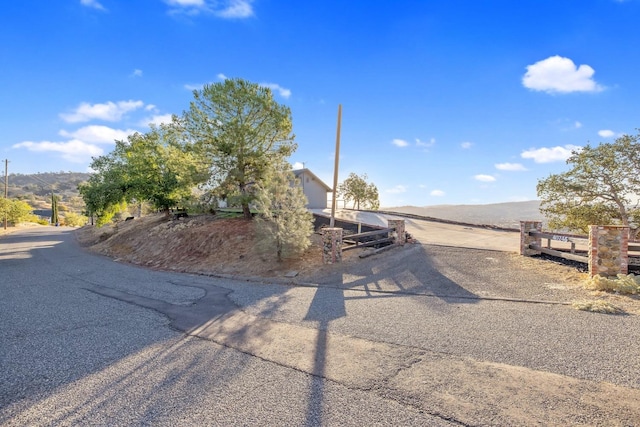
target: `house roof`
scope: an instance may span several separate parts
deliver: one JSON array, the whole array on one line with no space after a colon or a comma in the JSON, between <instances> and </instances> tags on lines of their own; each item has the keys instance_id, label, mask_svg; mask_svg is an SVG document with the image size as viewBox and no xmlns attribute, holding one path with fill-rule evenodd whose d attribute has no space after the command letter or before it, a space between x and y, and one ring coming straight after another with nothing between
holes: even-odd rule
<instances>
[{"instance_id":1,"label":"house roof","mask_svg":"<svg viewBox=\"0 0 640 427\"><path fill-rule=\"evenodd\" d=\"M296 178L300 178L302 174L303 175L307 176L311 176L312 179L316 181L328 192L333 192L332 188L330 187L326 184L312 172L309 169L306 168L302 169L294 170L293 172Z\"/></svg>"}]
</instances>

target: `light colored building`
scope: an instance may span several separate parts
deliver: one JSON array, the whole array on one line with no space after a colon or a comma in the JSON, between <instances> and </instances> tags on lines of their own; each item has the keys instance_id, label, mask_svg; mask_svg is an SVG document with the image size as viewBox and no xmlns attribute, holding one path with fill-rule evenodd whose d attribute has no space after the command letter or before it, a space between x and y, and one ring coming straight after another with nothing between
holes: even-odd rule
<instances>
[{"instance_id":1,"label":"light colored building","mask_svg":"<svg viewBox=\"0 0 640 427\"><path fill-rule=\"evenodd\" d=\"M304 193L308 199L307 208L312 209L324 209L328 207L327 196L333 190L308 169L304 168L305 169L294 170L293 173L299 181L299 184L302 188Z\"/></svg>"}]
</instances>

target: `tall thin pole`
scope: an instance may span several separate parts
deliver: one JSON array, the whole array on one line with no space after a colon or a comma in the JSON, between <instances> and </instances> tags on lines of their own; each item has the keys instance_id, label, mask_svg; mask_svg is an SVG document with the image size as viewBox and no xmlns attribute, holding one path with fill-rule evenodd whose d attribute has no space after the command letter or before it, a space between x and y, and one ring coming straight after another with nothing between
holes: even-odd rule
<instances>
[{"instance_id":1,"label":"tall thin pole","mask_svg":"<svg viewBox=\"0 0 640 427\"><path fill-rule=\"evenodd\" d=\"M336 141L335 158L334 169L333 190L332 205L330 223L330 227L334 227L335 223L336 200L337 192L338 175L339 163L340 140L341 124L341 104L339 104L338 109L337 128Z\"/></svg>"},{"instance_id":2,"label":"tall thin pole","mask_svg":"<svg viewBox=\"0 0 640 427\"><path fill-rule=\"evenodd\" d=\"M8 163L9 163L8 159L5 159L5 177L4 198L8 200ZM8 222L8 214L5 214L4 221L4 230L7 230Z\"/></svg>"}]
</instances>

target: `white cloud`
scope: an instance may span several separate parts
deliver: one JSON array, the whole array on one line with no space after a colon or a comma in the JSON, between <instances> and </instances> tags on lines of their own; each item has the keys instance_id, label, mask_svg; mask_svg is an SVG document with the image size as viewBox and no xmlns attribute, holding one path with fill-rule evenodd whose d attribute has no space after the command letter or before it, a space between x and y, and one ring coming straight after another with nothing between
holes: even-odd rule
<instances>
[{"instance_id":1,"label":"white cloud","mask_svg":"<svg viewBox=\"0 0 640 427\"><path fill-rule=\"evenodd\" d=\"M430 147L434 146L436 142L435 138L431 138L428 142L422 141L420 139L416 138L416 145L420 147Z\"/></svg>"},{"instance_id":2,"label":"white cloud","mask_svg":"<svg viewBox=\"0 0 640 427\"><path fill-rule=\"evenodd\" d=\"M106 10L103 5L96 0L80 0L80 3L84 6L94 8L94 9L106 11Z\"/></svg>"},{"instance_id":3,"label":"white cloud","mask_svg":"<svg viewBox=\"0 0 640 427\"><path fill-rule=\"evenodd\" d=\"M228 77L222 73L220 73L216 76L221 80L226 80Z\"/></svg>"},{"instance_id":4,"label":"white cloud","mask_svg":"<svg viewBox=\"0 0 640 427\"><path fill-rule=\"evenodd\" d=\"M581 122L577 121L574 124L575 128L577 129L582 128L583 124Z\"/></svg>"},{"instance_id":5,"label":"white cloud","mask_svg":"<svg viewBox=\"0 0 640 427\"><path fill-rule=\"evenodd\" d=\"M392 142L392 144L398 147L406 147L410 144L406 141L401 139L393 139Z\"/></svg>"},{"instance_id":6,"label":"white cloud","mask_svg":"<svg viewBox=\"0 0 640 427\"><path fill-rule=\"evenodd\" d=\"M295 170L305 169L304 168L304 164L301 162L296 162L292 165L292 169Z\"/></svg>"},{"instance_id":7,"label":"white cloud","mask_svg":"<svg viewBox=\"0 0 640 427\"><path fill-rule=\"evenodd\" d=\"M468 149L472 147L473 145L473 143L471 142L463 142L462 141L461 146L463 149Z\"/></svg>"},{"instance_id":8,"label":"white cloud","mask_svg":"<svg viewBox=\"0 0 640 427\"><path fill-rule=\"evenodd\" d=\"M623 135L622 133L618 133L611 130L600 130L599 132L598 130L598 135L603 138L606 138L619 137Z\"/></svg>"},{"instance_id":9,"label":"white cloud","mask_svg":"<svg viewBox=\"0 0 640 427\"><path fill-rule=\"evenodd\" d=\"M79 140L89 143L113 143L117 140L126 140L128 136L136 132L135 130L131 129L123 130L110 128L110 127L98 125L89 125L72 132L69 132L65 130L62 130L58 133L62 136Z\"/></svg>"},{"instance_id":10,"label":"white cloud","mask_svg":"<svg viewBox=\"0 0 640 427\"><path fill-rule=\"evenodd\" d=\"M291 91L288 89L284 88L277 84L273 83L261 83L260 85L264 87L266 87L277 93L282 97L286 99L288 99L291 95Z\"/></svg>"},{"instance_id":11,"label":"white cloud","mask_svg":"<svg viewBox=\"0 0 640 427\"><path fill-rule=\"evenodd\" d=\"M127 101L120 101L116 103L110 101L103 104L97 104L81 103L74 112L59 114L64 121L71 123L85 122L93 119L97 119L106 121L115 122L121 120L126 113L133 111L144 106L143 101L136 101L131 100Z\"/></svg>"},{"instance_id":12,"label":"white cloud","mask_svg":"<svg viewBox=\"0 0 640 427\"><path fill-rule=\"evenodd\" d=\"M547 163L559 161L564 161L572 155L572 151L579 151L582 147L574 145L566 145L563 147L559 146L548 148L544 147L539 149L533 148L522 152L520 157L527 159L532 159L536 163Z\"/></svg>"},{"instance_id":13,"label":"white cloud","mask_svg":"<svg viewBox=\"0 0 640 427\"><path fill-rule=\"evenodd\" d=\"M209 13L224 19L238 19L250 17L254 15L252 4L252 0L165 0L165 2L170 8L170 14L182 14L194 16L203 13Z\"/></svg>"},{"instance_id":14,"label":"white cloud","mask_svg":"<svg viewBox=\"0 0 640 427\"><path fill-rule=\"evenodd\" d=\"M404 193L407 191L407 187L406 187L402 185L396 185L396 186L390 189L386 190L386 193L395 194Z\"/></svg>"},{"instance_id":15,"label":"white cloud","mask_svg":"<svg viewBox=\"0 0 640 427\"><path fill-rule=\"evenodd\" d=\"M506 171L525 171L527 170L522 164L518 163L497 163L499 164L495 164L496 169Z\"/></svg>"},{"instance_id":16,"label":"white cloud","mask_svg":"<svg viewBox=\"0 0 640 427\"><path fill-rule=\"evenodd\" d=\"M133 77L142 77L143 75L143 71L139 69L134 69L134 70L130 76Z\"/></svg>"},{"instance_id":17,"label":"white cloud","mask_svg":"<svg viewBox=\"0 0 640 427\"><path fill-rule=\"evenodd\" d=\"M479 174L474 176L474 179L478 181L485 182L495 182L496 180L497 179L493 176L484 174Z\"/></svg>"},{"instance_id":18,"label":"white cloud","mask_svg":"<svg viewBox=\"0 0 640 427\"><path fill-rule=\"evenodd\" d=\"M430 194L431 196L440 197L444 196L445 194L445 192L441 190L436 189L436 190L431 191Z\"/></svg>"},{"instance_id":19,"label":"white cloud","mask_svg":"<svg viewBox=\"0 0 640 427\"><path fill-rule=\"evenodd\" d=\"M146 118L142 120L139 124L140 126L144 126L148 127L152 124L156 126L163 124L168 124L172 122L173 114L164 114L162 115L155 115Z\"/></svg>"},{"instance_id":20,"label":"white cloud","mask_svg":"<svg viewBox=\"0 0 640 427\"><path fill-rule=\"evenodd\" d=\"M603 91L603 87L597 84L593 78L595 72L593 68L584 64L577 67L571 59L556 55L527 66L527 71L522 80L522 84L528 89L550 93L591 92Z\"/></svg>"},{"instance_id":21,"label":"white cloud","mask_svg":"<svg viewBox=\"0 0 640 427\"><path fill-rule=\"evenodd\" d=\"M48 141L36 142L26 141L13 145L13 148L25 148L29 151L34 152L50 152L59 153L65 160L76 163L82 163L87 161L94 156L99 156L103 154L102 148L92 144L88 144L79 140L75 139L67 142L52 142Z\"/></svg>"},{"instance_id":22,"label":"white cloud","mask_svg":"<svg viewBox=\"0 0 640 427\"><path fill-rule=\"evenodd\" d=\"M215 13L217 15L223 18L233 19L238 18L246 18L250 17L254 15L253 9L251 5L251 0L230 0L224 8Z\"/></svg>"}]
</instances>

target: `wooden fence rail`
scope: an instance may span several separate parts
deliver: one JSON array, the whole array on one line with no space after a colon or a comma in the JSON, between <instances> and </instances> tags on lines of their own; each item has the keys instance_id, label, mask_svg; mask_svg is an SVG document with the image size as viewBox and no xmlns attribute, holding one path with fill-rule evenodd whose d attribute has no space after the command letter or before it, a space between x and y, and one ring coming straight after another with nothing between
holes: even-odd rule
<instances>
[{"instance_id":1,"label":"wooden fence rail","mask_svg":"<svg viewBox=\"0 0 640 427\"><path fill-rule=\"evenodd\" d=\"M393 228L388 228L355 234L345 235L342 242L347 245L341 250L345 251L362 247L379 245L384 244L391 244L395 239L389 235L396 230L394 226ZM372 237L383 235L387 237L378 238L371 241Z\"/></svg>"},{"instance_id":2,"label":"wooden fence rail","mask_svg":"<svg viewBox=\"0 0 640 427\"><path fill-rule=\"evenodd\" d=\"M552 256L587 264L591 275L613 276L617 274L626 274L631 270L640 269L640 241L629 241L629 227L613 226L591 226L589 237L566 234L543 232L539 221L521 221L521 244L520 251L521 255L529 256L543 253ZM546 238L546 246L541 242Z\"/></svg>"}]
</instances>

